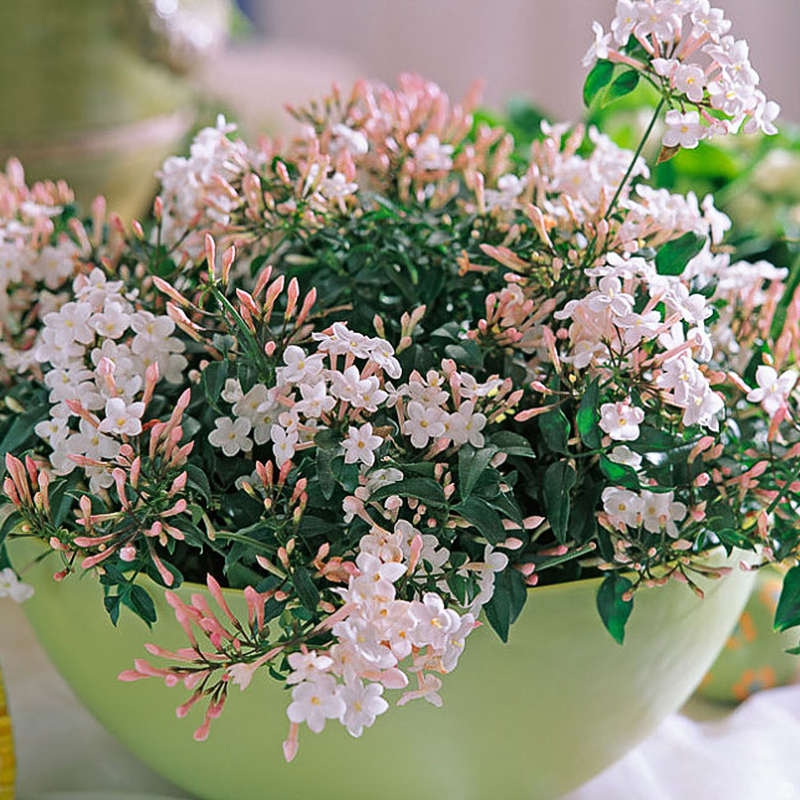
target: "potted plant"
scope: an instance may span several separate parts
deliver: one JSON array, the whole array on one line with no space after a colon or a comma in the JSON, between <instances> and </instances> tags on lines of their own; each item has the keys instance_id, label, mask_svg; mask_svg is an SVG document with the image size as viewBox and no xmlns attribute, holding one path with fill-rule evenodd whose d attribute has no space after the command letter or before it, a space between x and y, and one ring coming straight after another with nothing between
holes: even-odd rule
<instances>
[{"instance_id":1,"label":"potted plant","mask_svg":"<svg viewBox=\"0 0 800 800\"><path fill-rule=\"evenodd\" d=\"M745 601L751 564L794 561L798 542L792 507L799 472L793 417L798 304L785 269L737 260L722 240L730 222L712 202L648 187L641 148L664 115L661 160L708 137L773 130L777 107L758 90L745 45L728 37L725 16L704 2L657 4L621 1L609 35L596 25L584 98L614 100L648 81L660 94L652 119L635 152L622 151L596 129L545 124L527 153L519 153L506 130L473 124L474 92L459 106L417 75L402 76L397 90L365 81L297 111L300 134L285 146L265 139L252 149L222 120L198 134L188 157L165 162L151 226L125 225L96 202L90 220L77 219L64 185L25 186L18 164L10 165L2 189L14 274L4 285L8 318L2 350L8 375L1 446L7 453L4 490L12 507L0 533L20 575L38 589L28 608L40 636L89 707L154 767L199 793L216 799L263 791L311 792L325 778L327 794L450 797L562 793L623 753L686 697L713 659ZM777 623L798 623L798 569L788 571ZM201 751L165 704L163 684L183 689L177 716L196 715ZM86 612L85 597L103 604L107 618Z\"/></svg>"}]
</instances>

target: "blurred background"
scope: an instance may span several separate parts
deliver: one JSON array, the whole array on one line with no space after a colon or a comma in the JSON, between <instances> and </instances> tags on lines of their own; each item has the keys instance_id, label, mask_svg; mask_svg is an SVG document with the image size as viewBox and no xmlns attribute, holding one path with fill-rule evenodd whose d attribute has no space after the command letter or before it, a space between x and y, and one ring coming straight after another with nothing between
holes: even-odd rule
<instances>
[{"instance_id":1,"label":"blurred background","mask_svg":"<svg viewBox=\"0 0 800 800\"><path fill-rule=\"evenodd\" d=\"M581 116L582 57L592 38L591 23L594 18L607 25L614 12L614 0L236 0L1 0L0 23L5 45L0 50L0 164L13 154L21 157L31 178L66 177L84 200L102 191L123 215L140 211L154 188L148 178L167 154L184 150L191 129L211 123L220 109L240 123L244 136L285 131L290 121L282 109L285 102L301 103L326 91L334 80L347 88L357 76L368 76L391 82L400 71L414 70L436 81L449 93L459 98L477 76L485 80L484 102L500 108L510 96L523 96L558 119L576 120ZM795 42L800 25L800 3L796 0L719 0L734 23L733 34L749 39L753 63L761 75L763 89L783 105L785 120L800 120L800 49Z\"/></svg>"}]
</instances>

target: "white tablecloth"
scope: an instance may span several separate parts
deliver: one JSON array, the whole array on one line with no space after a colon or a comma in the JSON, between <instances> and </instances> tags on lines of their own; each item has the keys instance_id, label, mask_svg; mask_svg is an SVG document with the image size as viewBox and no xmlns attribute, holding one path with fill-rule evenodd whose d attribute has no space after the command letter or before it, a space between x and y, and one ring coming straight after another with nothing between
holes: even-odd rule
<instances>
[{"instance_id":1,"label":"white tablecloth","mask_svg":"<svg viewBox=\"0 0 800 800\"><path fill-rule=\"evenodd\" d=\"M621 761L563 800L800 800L800 685L760 693L732 712L693 699L682 714L673 715L650 738ZM49 792L76 792L74 800L89 800L96 791L110 800L109 792L127 792L183 798L189 797L147 769L112 739L78 703L47 660L35 640L19 608L9 602L0 602L0 661L9 698L17 747L19 800L37 800Z\"/></svg>"}]
</instances>

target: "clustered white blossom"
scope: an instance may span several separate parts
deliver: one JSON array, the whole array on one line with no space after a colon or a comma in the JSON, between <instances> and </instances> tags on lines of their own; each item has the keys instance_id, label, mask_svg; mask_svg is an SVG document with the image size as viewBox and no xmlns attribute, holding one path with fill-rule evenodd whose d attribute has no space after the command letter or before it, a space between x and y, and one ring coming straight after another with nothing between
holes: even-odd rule
<instances>
[{"instance_id":1,"label":"clustered white blossom","mask_svg":"<svg viewBox=\"0 0 800 800\"><path fill-rule=\"evenodd\" d=\"M712 342L704 322L712 315L712 308L704 295L692 292L679 276L660 275L652 262L640 257L623 258L613 253L606 256L606 265L586 269L596 287L583 299L570 301L554 315L558 319L571 319L568 335L568 353L562 359L580 369L601 370L619 362L632 366L636 364L640 347L645 342L655 341L660 352L653 360L654 384L661 389L662 400L683 410L684 425L699 425L714 431L719 431L719 413L724 407L724 400L712 388L700 365L713 356ZM627 396L602 406L600 426L614 441L635 441L638 437L643 413ZM639 312L633 310L636 294L644 295L644 305Z\"/></svg>"},{"instance_id":2,"label":"clustered white blossom","mask_svg":"<svg viewBox=\"0 0 800 800\"><path fill-rule=\"evenodd\" d=\"M161 182L161 198L164 204L160 230L161 242L168 246L175 246L193 258L202 257L204 250L204 231L217 225L222 226L229 224L232 214L242 201L231 186L232 182L250 169L255 157L241 140L228 137L238 128L219 114L215 126L203 128L193 139L188 157L173 156L168 158L157 175Z\"/></svg>"},{"instance_id":3,"label":"clustered white blossom","mask_svg":"<svg viewBox=\"0 0 800 800\"><path fill-rule=\"evenodd\" d=\"M145 310L137 310L126 295L122 281L109 281L100 269L95 269L88 275L80 275L73 282L74 298L44 316L44 323L34 355L39 362L49 368L44 377L51 405L49 418L36 425L35 432L52 447L51 463L56 475L68 475L77 465L69 456L81 456L98 461L112 459L118 454L122 436L135 436L141 432L144 404L141 400L147 367L157 364L159 375L171 383L181 383L187 363L183 341L172 335L176 326L168 316L157 316ZM98 466L86 465L92 491L111 486L114 481L109 471ZM88 413L89 417L78 413L78 406Z\"/></svg>"},{"instance_id":4,"label":"clustered white blossom","mask_svg":"<svg viewBox=\"0 0 800 800\"><path fill-rule=\"evenodd\" d=\"M495 379L479 384L470 374L453 372L448 379L442 371L430 370L425 377L413 372L408 382L395 387L382 381L384 373L394 379L401 377L401 368L391 345L380 337L369 337L348 329L344 323L334 323L330 333L314 333L318 351L310 354L297 345L288 345L283 354L283 366L276 369L276 385L255 384L245 395L238 379L228 379L221 398L231 405L231 415L217 418L208 441L228 457L251 452L254 446L272 442L273 458L279 466L292 459L298 449L308 446L335 407L348 410L351 419L360 419L392 406L396 406L402 431L416 449L424 449L433 443L460 446L468 442L482 448L487 417L475 406L503 382ZM346 463L358 463L364 471L375 464L375 453L384 441L368 420L349 426L347 435L341 444ZM339 358L344 358L344 369L335 367ZM356 359L366 362L361 369L356 364Z\"/></svg>"},{"instance_id":5,"label":"clustered white blossom","mask_svg":"<svg viewBox=\"0 0 800 800\"><path fill-rule=\"evenodd\" d=\"M0 357L6 369L24 372L35 364L31 339L25 342L23 347L15 347L8 339L8 334L17 335L64 302L65 296L62 290L73 274L80 254L77 245L64 233L54 240L52 219L62 213L63 206L55 202L54 192L48 193L40 185L27 189L21 165L13 158L7 165L5 174L0 173ZM66 195L66 190L63 186L60 193Z\"/></svg>"},{"instance_id":6,"label":"clustered white blossom","mask_svg":"<svg viewBox=\"0 0 800 800\"><path fill-rule=\"evenodd\" d=\"M776 134L774 122L780 111L778 104L768 99L758 87L759 77L749 61L749 45L728 34L731 24L721 9L712 7L708 0L618 0L610 32L606 33L598 22L593 25L595 40L583 61L587 67L597 58L633 66L651 75L662 84L679 107L672 107L666 114L666 127L662 141L666 147L694 148L702 139L739 132ZM643 48L647 64L614 49L626 45L632 36Z\"/></svg>"},{"instance_id":7,"label":"clustered white blossom","mask_svg":"<svg viewBox=\"0 0 800 800\"><path fill-rule=\"evenodd\" d=\"M643 526L649 533L657 534L664 531L671 537L677 539L679 535L678 523L687 516L687 508L685 504L675 501L673 492L653 492L643 488L639 493L619 487L607 487L602 494L603 507L611 526L624 531L626 527L634 529Z\"/></svg>"},{"instance_id":8,"label":"clustered white blossom","mask_svg":"<svg viewBox=\"0 0 800 800\"><path fill-rule=\"evenodd\" d=\"M445 605L440 594L428 592L413 601L397 600L394 583L415 568L409 561L412 540L421 534L401 519L392 532L376 528L363 537L356 563L358 574L350 577L347 588L340 590L347 612L331 629L337 642L324 652L295 653L288 658L293 671L286 682L294 687L287 715L293 724L305 722L312 731L321 732L327 719L337 719L356 737L389 707L383 696L384 688L397 689L408 686L409 674L416 677L416 687L405 692L397 702L400 706L416 698L422 698L437 706L441 705L439 674L449 673L456 667L467 637L476 626L476 617L470 612L461 614Z\"/></svg>"}]
</instances>

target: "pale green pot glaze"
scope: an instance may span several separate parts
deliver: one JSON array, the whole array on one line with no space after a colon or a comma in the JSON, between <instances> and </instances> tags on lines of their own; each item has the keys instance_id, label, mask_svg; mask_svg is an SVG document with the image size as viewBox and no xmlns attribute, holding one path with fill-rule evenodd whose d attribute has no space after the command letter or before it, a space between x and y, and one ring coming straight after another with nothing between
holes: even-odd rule
<instances>
[{"instance_id":1,"label":"pale green pot glaze","mask_svg":"<svg viewBox=\"0 0 800 800\"><path fill-rule=\"evenodd\" d=\"M323 797L327 800L551 800L579 785L625 754L686 700L721 648L751 590L752 576L735 569L725 580L705 583L706 599L702 602L685 586L674 584L637 595L624 646L617 645L605 631L594 608L597 580L533 589L506 646L485 625L471 635L457 670L444 678L441 710L421 701L390 710L356 741L334 721L318 736L302 729L299 754L291 766L283 762L281 744L287 733L288 693L265 676L243 693L234 690L220 719L213 722L209 741L198 745L191 736L203 716L199 708L180 721L172 710L187 697L183 688L169 689L156 679L122 684L115 676L145 654L144 641L170 648L186 644L166 602L158 601L159 620L153 631L125 612L116 631L102 609L102 589L90 576L54 583L50 576L57 563L49 559L23 573L37 593L24 607L41 643L80 699L114 735L157 772L206 800ZM17 540L11 544L11 558L20 570L41 547ZM187 599L195 587L183 587L179 593ZM241 597L232 591L232 605L242 606Z\"/></svg>"},{"instance_id":2,"label":"pale green pot glaze","mask_svg":"<svg viewBox=\"0 0 800 800\"><path fill-rule=\"evenodd\" d=\"M172 73L165 65L151 62L129 35L126 6L133 0L10 0L2 3L0 38L0 75L4 76L0 97L0 168L11 155L20 158L30 179L64 179L72 186L84 209L98 193L107 196L110 208L125 216L140 214L156 189L154 173L166 156L178 149L193 119L193 97L187 80Z\"/></svg>"}]
</instances>

